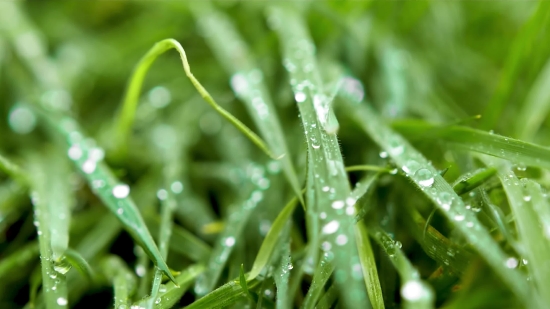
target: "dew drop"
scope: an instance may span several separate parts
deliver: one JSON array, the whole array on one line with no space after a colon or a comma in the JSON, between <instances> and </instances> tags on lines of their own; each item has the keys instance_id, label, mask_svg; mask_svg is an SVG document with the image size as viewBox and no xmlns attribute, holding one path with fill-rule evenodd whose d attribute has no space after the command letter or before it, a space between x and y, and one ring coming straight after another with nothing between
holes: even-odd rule
<instances>
[{"instance_id":1,"label":"dew drop","mask_svg":"<svg viewBox=\"0 0 550 309\"><path fill-rule=\"evenodd\" d=\"M63 298L64 297L61 297L57 298L57 304L61 306L64 306L68 304L68 303L67 299Z\"/></svg>"},{"instance_id":2,"label":"dew drop","mask_svg":"<svg viewBox=\"0 0 550 309\"><path fill-rule=\"evenodd\" d=\"M345 245L348 241L348 239L346 235L342 234L341 234L336 237L336 244L341 246Z\"/></svg>"},{"instance_id":3,"label":"dew drop","mask_svg":"<svg viewBox=\"0 0 550 309\"><path fill-rule=\"evenodd\" d=\"M424 287L423 283L417 280L410 280L404 284L401 289L401 294L403 298L409 301L414 302L419 301L426 298L429 294L429 292L425 286Z\"/></svg>"},{"instance_id":4,"label":"dew drop","mask_svg":"<svg viewBox=\"0 0 550 309\"><path fill-rule=\"evenodd\" d=\"M10 112L8 122L10 127L15 133L22 134L27 134L33 131L36 125L36 117L34 113L29 108L20 105L16 105Z\"/></svg>"},{"instance_id":5,"label":"dew drop","mask_svg":"<svg viewBox=\"0 0 550 309\"><path fill-rule=\"evenodd\" d=\"M228 247L231 247L235 245L236 241L234 237L228 237L224 239L223 244Z\"/></svg>"},{"instance_id":6,"label":"dew drop","mask_svg":"<svg viewBox=\"0 0 550 309\"><path fill-rule=\"evenodd\" d=\"M335 209L342 209L345 205L344 201L338 200L337 200L332 203L332 208Z\"/></svg>"},{"instance_id":7,"label":"dew drop","mask_svg":"<svg viewBox=\"0 0 550 309\"><path fill-rule=\"evenodd\" d=\"M322 233L325 234L331 234L337 231L340 225L338 221L334 220L333 220L328 223L322 228Z\"/></svg>"},{"instance_id":8,"label":"dew drop","mask_svg":"<svg viewBox=\"0 0 550 309\"><path fill-rule=\"evenodd\" d=\"M89 159L85 161L82 166L82 171L87 174L90 174L94 172L96 168L97 164L96 162L90 159Z\"/></svg>"},{"instance_id":9,"label":"dew drop","mask_svg":"<svg viewBox=\"0 0 550 309\"><path fill-rule=\"evenodd\" d=\"M68 155L70 159L75 160L79 160L82 156L83 152L79 145L73 145L69 148L68 153Z\"/></svg>"},{"instance_id":10,"label":"dew drop","mask_svg":"<svg viewBox=\"0 0 550 309\"><path fill-rule=\"evenodd\" d=\"M162 200L166 200L168 196L168 192L164 189L161 189L157 191L157 198L162 201Z\"/></svg>"},{"instance_id":11,"label":"dew drop","mask_svg":"<svg viewBox=\"0 0 550 309\"><path fill-rule=\"evenodd\" d=\"M431 171L425 168L422 168L415 172L415 178L421 186L425 187L429 187L434 183L434 179L433 175Z\"/></svg>"},{"instance_id":12,"label":"dew drop","mask_svg":"<svg viewBox=\"0 0 550 309\"><path fill-rule=\"evenodd\" d=\"M182 192L183 190L183 185L180 181L176 181L172 183L170 187L173 193L178 194Z\"/></svg>"},{"instance_id":13,"label":"dew drop","mask_svg":"<svg viewBox=\"0 0 550 309\"><path fill-rule=\"evenodd\" d=\"M302 92L298 92L295 94L295 98L296 102L300 103L305 101L306 99L306 94Z\"/></svg>"},{"instance_id":14,"label":"dew drop","mask_svg":"<svg viewBox=\"0 0 550 309\"><path fill-rule=\"evenodd\" d=\"M385 151L383 151L379 153L380 158L386 158L388 157L388 153Z\"/></svg>"},{"instance_id":15,"label":"dew drop","mask_svg":"<svg viewBox=\"0 0 550 309\"><path fill-rule=\"evenodd\" d=\"M118 208L117 210L117 214L120 215L122 215L124 213L124 209L122 208Z\"/></svg>"},{"instance_id":16,"label":"dew drop","mask_svg":"<svg viewBox=\"0 0 550 309\"><path fill-rule=\"evenodd\" d=\"M118 184L120 185L116 185L112 190L112 193L115 198L125 198L129 195L130 191L130 187L128 185L124 184Z\"/></svg>"},{"instance_id":17,"label":"dew drop","mask_svg":"<svg viewBox=\"0 0 550 309\"><path fill-rule=\"evenodd\" d=\"M441 192L437 198L438 201L441 205L443 209L447 211L450 210L451 205L453 201L453 196L448 192Z\"/></svg>"},{"instance_id":18,"label":"dew drop","mask_svg":"<svg viewBox=\"0 0 550 309\"><path fill-rule=\"evenodd\" d=\"M526 203L527 202L531 201L531 196L524 196L523 199Z\"/></svg>"},{"instance_id":19,"label":"dew drop","mask_svg":"<svg viewBox=\"0 0 550 309\"><path fill-rule=\"evenodd\" d=\"M506 263L506 267L513 269L517 267L519 262L518 261L516 258L512 257L511 257L507 259L505 265Z\"/></svg>"},{"instance_id":20,"label":"dew drop","mask_svg":"<svg viewBox=\"0 0 550 309\"><path fill-rule=\"evenodd\" d=\"M465 215L461 214L457 214L454 216L454 220L458 222L463 221L465 219Z\"/></svg>"}]
</instances>

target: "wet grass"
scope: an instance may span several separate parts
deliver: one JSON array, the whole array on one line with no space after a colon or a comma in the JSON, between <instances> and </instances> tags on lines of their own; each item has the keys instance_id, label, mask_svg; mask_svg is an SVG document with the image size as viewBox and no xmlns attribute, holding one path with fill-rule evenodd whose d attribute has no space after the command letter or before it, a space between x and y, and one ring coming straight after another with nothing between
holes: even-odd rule
<instances>
[{"instance_id":1,"label":"wet grass","mask_svg":"<svg viewBox=\"0 0 550 309\"><path fill-rule=\"evenodd\" d=\"M0 114L0 180L0 308L81 308L92 302L118 308L547 308L550 298L544 291L550 283L550 207L548 199L550 156L548 128L550 42L544 39L550 28L549 6L545 1L489 4L470 2L348 2L255 3L166 2L155 6L145 2L89 2L76 5L0 2Z\"/></svg>"}]
</instances>

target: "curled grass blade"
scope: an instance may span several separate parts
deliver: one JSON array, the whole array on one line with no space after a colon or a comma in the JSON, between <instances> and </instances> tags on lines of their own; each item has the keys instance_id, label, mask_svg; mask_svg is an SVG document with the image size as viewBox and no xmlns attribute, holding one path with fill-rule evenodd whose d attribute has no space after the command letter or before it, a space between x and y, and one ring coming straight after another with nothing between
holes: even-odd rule
<instances>
[{"instance_id":1,"label":"curled grass blade","mask_svg":"<svg viewBox=\"0 0 550 309\"><path fill-rule=\"evenodd\" d=\"M185 51L179 42L173 39L165 39L155 44L137 64L128 84L128 88L123 103L122 109L116 121L116 131L115 135L117 139L119 147L125 147L134 119L141 88L147 72L152 64L158 56L171 49L175 49L180 55L184 70L186 75L202 97L214 110L231 123L247 137L257 146L269 156L275 159L281 158L284 154L273 154L264 141L245 125L231 114L216 103L212 97L194 76L191 72ZM124 148L119 148L117 152L120 152Z\"/></svg>"},{"instance_id":2,"label":"curled grass blade","mask_svg":"<svg viewBox=\"0 0 550 309\"><path fill-rule=\"evenodd\" d=\"M275 153L289 153L287 145L279 119L263 78L263 74L254 61L248 47L229 18L221 12L215 10L204 2L200 2L200 5L193 6L199 27L206 33L211 34L204 37L219 61L223 64L227 72L231 74L231 86L237 97L242 100L265 141ZM298 178L291 160L291 156L285 156L281 161L285 175L295 193L299 197L302 204L304 204Z\"/></svg>"},{"instance_id":3,"label":"curled grass blade","mask_svg":"<svg viewBox=\"0 0 550 309\"><path fill-rule=\"evenodd\" d=\"M22 186L27 187L29 182L27 174L17 165L9 160L5 157L1 155L0 156L0 171L2 171L13 179Z\"/></svg>"},{"instance_id":4,"label":"curled grass blade","mask_svg":"<svg viewBox=\"0 0 550 309\"><path fill-rule=\"evenodd\" d=\"M490 178L496 174L496 168L483 168L467 174L460 177L454 182L453 186L453 190L459 195L461 195L469 192L480 186L484 183Z\"/></svg>"},{"instance_id":5,"label":"curled grass blade","mask_svg":"<svg viewBox=\"0 0 550 309\"><path fill-rule=\"evenodd\" d=\"M340 288L343 304L368 306L367 295L361 278L354 275L354 265L360 265L356 246L352 217L355 213L354 202L345 202L351 192L337 138L335 134L338 125L331 106L332 102L324 88L316 62L313 43L300 16L295 9L286 8L282 7L271 7L268 11L268 19L273 21L282 47L283 63L288 73L301 118L308 147L308 169L306 181L307 221L311 255L314 256L318 246L317 239L324 244L324 249L334 253L334 261L338 276L335 277L337 284ZM318 228L319 213L327 214L320 232Z\"/></svg>"},{"instance_id":6,"label":"curled grass blade","mask_svg":"<svg viewBox=\"0 0 550 309\"><path fill-rule=\"evenodd\" d=\"M343 97L348 115L378 144L384 149L405 174L442 212L446 217L480 254L491 267L508 286L526 305L530 303L530 294L523 283L525 279L522 274L505 266L506 256L502 250L474 215L467 211L462 200L425 157L411 146L409 142L389 128L366 102L360 102L348 94Z\"/></svg>"}]
</instances>

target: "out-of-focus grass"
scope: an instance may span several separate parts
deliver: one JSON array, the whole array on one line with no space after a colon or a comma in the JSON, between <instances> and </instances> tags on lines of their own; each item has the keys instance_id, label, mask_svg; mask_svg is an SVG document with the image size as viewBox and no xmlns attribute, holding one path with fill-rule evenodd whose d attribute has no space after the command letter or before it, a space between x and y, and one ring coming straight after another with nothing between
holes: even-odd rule
<instances>
[{"instance_id":1,"label":"out-of-focus grass","mask_svg":"<svg viewBox=\"0 0 550 309\"><path fill-rule=\"evenodd\" d=\"M323 1L267 3L250 1L210 2L74 2L52 3L12 1L0 3L0 147L0 308L81 308L93 302L96 307L137 308L251 308L396 308L546 308L550 253L549 164L550 52L548 2L431 2ZM173 46L177 52L156 57Z\"/></svg>"}]
</instances>

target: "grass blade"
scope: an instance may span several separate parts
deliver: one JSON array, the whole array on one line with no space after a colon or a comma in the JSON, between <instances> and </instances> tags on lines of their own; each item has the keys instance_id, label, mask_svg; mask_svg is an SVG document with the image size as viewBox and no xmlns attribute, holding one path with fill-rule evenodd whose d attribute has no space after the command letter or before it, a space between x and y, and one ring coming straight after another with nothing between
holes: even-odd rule
<instances>
[{"instance_id":1,"label":"grass blade","mask_svg":"<svg viewBox=\"0 0 550 309\"><path fill-rule=\"evenodd\" d=\"M438 138L460 149L473 151L509 160L515 163L549 169L550 167L550 148L490 133L462 126L446 126L442 127L424 122L415 122L395 123L393 127L399 132L407 136L413 136L420 137L425 140L432 138Z\"/></svg>"},{"instance_id":2,"label":"grass blade","mask_svg":"<svg viewBox=\"0 0 550 309\"><path fill-rule=\"evenodd\" d=\"M254 61L248 47L229 18L224 14L211 8L206 2L201 2L195 13L199 27L207 34L206 39L217 58L224 66L227 72L231 74L231 86L237 97L243 101L262 136L274 153L289 153L279 119L263 78L263 74ZM285 174L295 194L299 197L302 204L304 204L298 178L291 160L291 156L287 155L281 161Z\"/></svg>"},{"instance_id":3,"label":"grass blade","mask_svg":"<svg viewBox=\"0 0 550 309\"><path fill-rule=\"evenodd\" d=\"M117 256L111 255L103 259L101 263L103 272L108 279L112 283L114 290L114 302L115 308L129 308L131 297L136 288L136 280L135 276L127 267L125 262Z\"/></svg>"},{"instance_id":4,"label":"grass blade","mask_svg":"<svg viewBox=\"0 0 550 309\"><path fill-rule=\"evenodd\" d=\"M351 192L336 135L338 124L331 107L331 101L324 90L324 86L320 78L314 53L314 46L302 20L295 10L279 7L271 7L268 13L268 19L272 20L282 46L283 63L288 73L300 114L308 147L308 170L306 182L306 195L310 244L313 255L318 246L316 239L321 236L325 251L334 252L335 257L334 261L338 275L335 279L342 295L344 304L358 306L369 305L361 278L353 277L354 265L360 263L356 247L352 216L355 212L354 205L345 202ZM318 216L322 212L326 214L326 220L320 232L317 227ZM346 213L346 208L351 210Z\"/></svg>"},{"instance_id":5,"label":"grass blade","mask_svg":"<svg viewBox=\"0 0 550 309\"><path fill-rule=\"evenodd\" d=\"M122 109L118 117L116 124L116 135L119 147L125 147L130 130L134 121L135 113L142 85L146 74L152 64L158 56L171 49L175 49L180 55L184 70L186 75L205 101L217 112L237 128L257 146L269 156L275 159L282 157L285 153L276 155L272 153L264 141L240 121L216 103L212 97L194 76L191 72L185 51L179 42L173 39L165 39L155 44L137 64L128 84L128 89L124 99ZM116 152L121 152L121 148Z\"/></svg>"},{"instance_id":6,"label":"grass blade","mask_svg":"<svg viewBox=\"0 0 550 309\"><path fill-rule=\"evenodd\" d=\"M526 304L530 304L530 294L523 283L525 280L523 275L504 266L507 257L474 215L467 211L463 201L424 156L410 145L405 139L391 130L367 104L358 102L348 95L344 95L344 101L348 113L376 143L384 149L410 180L431 200L456 227L459 232L464 236L515 294Z\"/></svg>"},{"instance_id":7,"label":"grass blade","mask_svg":"<svg viewBox=\"0 0 550 309\"><path fill-rule=\"evenodd\" d=\"M22 186L26 187L27 185L28 187L28 178L25 172L18 166L6 158L4 156L0 155L0 171L2 171L6 174L12 178Z\"/></svg>"},{"instance_id":8,"label":"grass blade","mask_svg":"<svg viewBox=\"0 0 550 309\"><path fill-rule=\"evenodd\" d=\"M188 309L198 309L221 308L227 307L236 302L240 300L244 297L246 297L246 293L238 283L238 279L234 279L236 280L232 280L193 303L185 308ZM249 290L253 290L260 285L261 281L256 279L251 280L247 280L247 286ZM248 277L250 275L245 275Z\"/></svg>"},{"instance_id":9,"label":"grass blade","mask_svg":"<svg viewBox=\"0 0 550 309\"><path fill-rule=\"evenodd\" d=\"M324 287L328 281L334 270L334 266L332 262L333 254L325 253L322 257L318 264L314 273L312 282L309 288L305 299L301 307L309 309L315 308L318 299L322 293Z\"/></svg>"}]
</instances>

